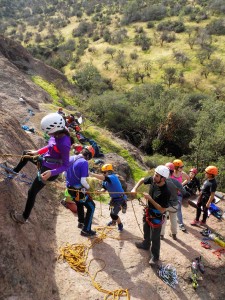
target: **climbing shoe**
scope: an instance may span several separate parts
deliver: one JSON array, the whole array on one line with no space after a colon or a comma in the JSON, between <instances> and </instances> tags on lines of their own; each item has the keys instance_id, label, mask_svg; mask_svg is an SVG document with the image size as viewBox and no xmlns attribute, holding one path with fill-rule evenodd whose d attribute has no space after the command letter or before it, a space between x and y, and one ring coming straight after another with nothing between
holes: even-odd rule
<instances>
[{"instance_id":1,"label":"climbing shoe","mask_svg":"<svg viewBox=\"0 0 225 300\"><path fill-rule=\"evenodd\" d=\"M121 232L123 231L123 224L121 223L119 224L118 225L118 231Z\"/></svg>"},{"instance_id":2,"label":"climbing shoe","mask_svg":"<svg viewBox=\"0 0 225 300\"><path fill-rule=\"evenodd\" d=\"M164 240L164 235L160 235L160 239L163 240Z\"/></svg>"},{"instance_id":3,"label":"climbing shoe","mask_svg":"<svg viewBox=\"0 0 225 300\"><path fill-rule=\"evenodd\" d=\"M82 229L84 225L84 223L82 223L78 222L78 228Z\"/></svg>"},{"instance_id":4,"label":"climbing shoe","mask_svg":"<svg viewBox=\"0 0 225 300\"><path fill-rule=\"evenodd\" d=\"M22 224L28 223L27 222L27 221L23 216L23 214L20 214L15 211L16 212L11 212L11 214L10 214L12 219L16 222Z\"/></svg>"},{"instance_id":5,"label":"climbing shoe","mask_svg":"<svg viewBox=\"0 0 225 300\"><path fill-rule=\"evenodd\" d=\"M86 237L95 236L96 235L96 231L91 230L87 231L86 230L82 230L81 233L81 235Z\"/></svg>"},{"instance_id":6,"label":"climbing shoe","mask_svg":"<svg viewBox=\"0 0 225 300\"><path fill-rule=\"evenodd\" d=\"M206 226L206 222L204 221L200 221L200 226Z\"/></svg>"}]
</instances>

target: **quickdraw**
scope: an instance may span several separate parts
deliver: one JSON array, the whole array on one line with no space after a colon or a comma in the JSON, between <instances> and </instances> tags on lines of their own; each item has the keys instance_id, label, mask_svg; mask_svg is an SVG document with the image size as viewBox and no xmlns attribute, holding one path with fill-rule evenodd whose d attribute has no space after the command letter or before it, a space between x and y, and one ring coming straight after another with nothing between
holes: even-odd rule
<instances>
[{"instance_id":1,"label":"quickdraw","mask_svg":"<svg viewBox=\"0 0 225 300\"><path fill-rule=\"evenodd\" d=\"M33 184L32 183L32 179L28 178L25 173L18 173L14 172L12 168L9 167L5 164L0 164L0 167L6 171L0 171L0 174L4 175L7 181L13 179L17 181L23 182L29 185Z\"/></svg>"},{"instance_id":2,"label":"quickdraw","mask_svg":"<svg viewBox=\"0 0 225 300\"><path fill-rule=\"evenodd\" d=\"M158 271L158 274L161 279L167 284L173 288L175 288L178 283L178 279L177 275L176 270L172 265L169 264L165 266L161 266Z\"/></svg>"}]
</instances>

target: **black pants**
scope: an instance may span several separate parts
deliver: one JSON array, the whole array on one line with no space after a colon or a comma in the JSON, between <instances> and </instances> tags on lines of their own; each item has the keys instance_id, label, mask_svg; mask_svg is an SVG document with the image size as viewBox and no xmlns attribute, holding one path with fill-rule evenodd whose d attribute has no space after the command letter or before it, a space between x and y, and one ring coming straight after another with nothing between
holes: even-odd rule
<instances>
[{"instance_id":1,"label":"black pants","mask_svg":"<svg viewBox=\"0 0 225 300\"><path fill-rule=\"evenodd\" d=\"M196 219L198 222L201 215L202 209L203 211L203 217L202 221L205 222L206 222L206 220L208 216L208 207L207 209L206 204L208 200L209 199L203 198L199 201L198 200L197 207L196 215Z\"/></svg>"},{"instance_id":2,"label":"black pants","mask_svg":"<svg viewBox=\"0 0 225 300\"><path fill-rule=\"evenodd\" d=\"M161 226L154 228L149 225L146 220L146 216L144 211L143 221L143 225L144 237L143 245L147 247L145 248L150 248L151 256L152 257L156 260L158 260L160 255L160 238Z\"/></svg>"},{"instance_id":3,"label":"black pants","mask_svg":"<svg viewBox=\"0 0 225 300\"><path fill-rule=\"evenodd\" d=\"M25 209L23 213L23 217L26 219L28 219L34 205L37 193L46 185L41 181L40 180L38 176L37 175L28 191L28 195L26 204ZM29 161L35 164L38 164L31 158L33 157L29 157L27 158L22 158L18 164L13 170L16 172L19 172ZM42 173L47 170L51 170L50 169L44 166L41 166L40 171ZM57 174L56 176L49 177L48 181L54 181L58 176ZM24 153L25 155L25 150Z\"/></svg>"},{"instance_id":4,"label":"black pants","mask_svg":"<svg viewBox=\"0 0 225 300\"><path fill-rule=\"evenodd\" d=\"M86 197L86 201L76 201L75 199L78 192L80 195L80 199L84 198L85 196L84 194L78 191L74 190L74 188L72 187L68 187L68 191L71 196L74 200L77 206L78 220L79 223L84 223L83 231L90 231L91 229L93 217L95 209L95 204L91 197L89 196ZM86 215L85 217L84 208L85 206L87 210Z\"/></svg>"}]
</instances>

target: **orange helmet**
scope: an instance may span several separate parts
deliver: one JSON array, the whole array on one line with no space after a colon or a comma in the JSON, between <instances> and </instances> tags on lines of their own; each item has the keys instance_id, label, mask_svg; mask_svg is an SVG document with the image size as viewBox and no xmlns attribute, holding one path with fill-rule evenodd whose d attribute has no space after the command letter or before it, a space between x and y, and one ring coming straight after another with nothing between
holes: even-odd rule
<instances>
[{"instance_id":1,"label":"orange helmet","mask_svg":"<svg viewBox=\"0 0 225 300\"><path fill-rule=\"evenodd\" d=\"M113 167L112 164L104 164L101 169L103 173L104 172L113 171Z\"/></svg>"},{"instance_id":2,"label":"orange helmet","mask_svg":"<svg viewBox=\"0 0 225 300\"><path fill-rule=\"evenodd\" d=\"M95 151L93 147L91 146L85 146L84 148L88 150L91 154L92 158L94 157L95 153Z\"/></svg>"},{"instance_id":3,"label":"orange helmet","mask_svg":"<svg viewBox=\"0 0 225 300\"><path fill-rule=\"evenodd\" d=\"M216 175L214 176L218 175L218 168L214 166L208 166L205 170L205 172L211 175Z\"/></svg>"},{"instance_id":4,"label":"orange helmet","mask_svg":"<svg viewBox=\"0 0 225 300\"><path fill-rule=\"evenodd\" d=\"M173 162L174 166L176 167L180 167L184 166L183 162L181 160L177 159L176 158Z\"/></svg>"}]
</instances>

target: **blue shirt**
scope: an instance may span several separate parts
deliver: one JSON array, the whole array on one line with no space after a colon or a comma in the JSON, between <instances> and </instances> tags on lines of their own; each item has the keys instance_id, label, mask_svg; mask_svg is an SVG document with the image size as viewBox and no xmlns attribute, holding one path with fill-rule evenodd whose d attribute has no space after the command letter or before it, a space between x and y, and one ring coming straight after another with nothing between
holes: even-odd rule
<instances>
[{"instance_id":1,"label":"blue shirt","mask_svg":"<svg viewBox=\"0 0 225 300\"><path fill-rule=\"evenodd\" d=\"M111 198L114 199L124 199L124 201L127 197L124 195L124 191L123 189L120 181L117 175L113 173L114 174L107 175L105 178L105 179L102 184L103 188L107 190L109 193Z\"/></svg>"}]
</instances>

